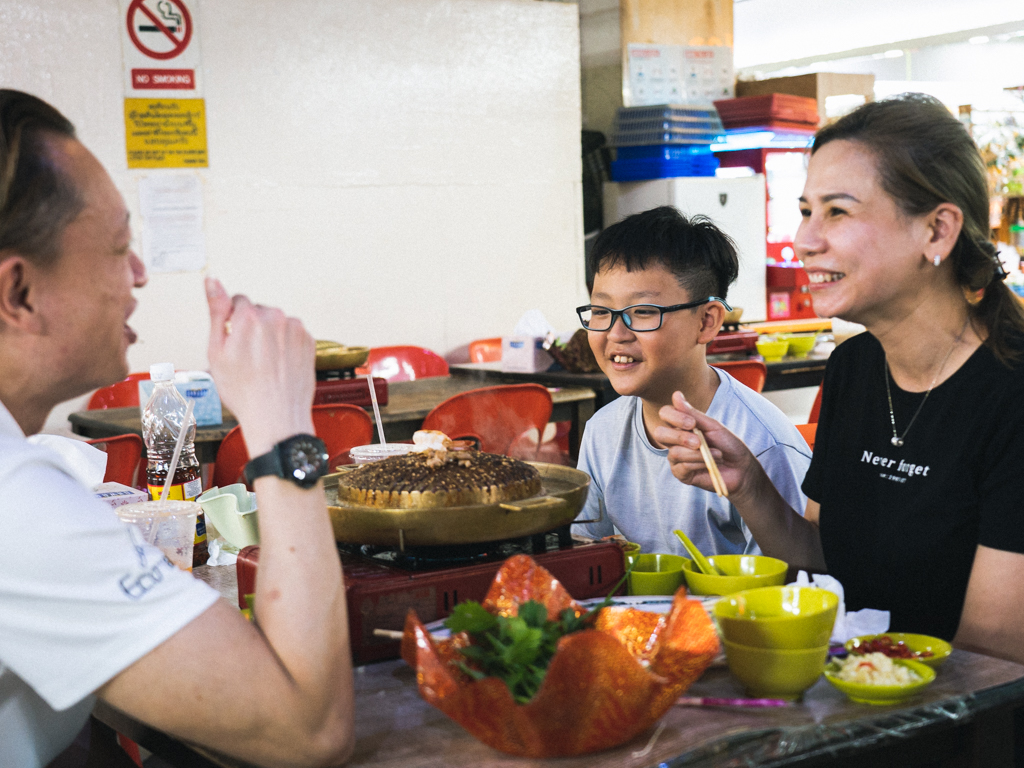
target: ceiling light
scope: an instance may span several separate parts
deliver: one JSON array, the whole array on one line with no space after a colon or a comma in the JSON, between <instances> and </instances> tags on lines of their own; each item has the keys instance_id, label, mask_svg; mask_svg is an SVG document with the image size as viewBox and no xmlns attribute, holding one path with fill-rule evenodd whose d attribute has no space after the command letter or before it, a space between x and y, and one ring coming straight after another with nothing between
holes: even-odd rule
<instances>
[{"instance_id":1,"label":"ceiling light","mask_svg":"<svg viewBox=\"0 0 1024 768\"><path fill-rule=\"evenodd\" d=\"M975 45L988 43L990 39L988 36L982 35L969 38L968 42Z\"/></svg>"},{"instance_id":2,"label":"ceiling light","mask_svg":"<svg viewBox=\"0 0 1024 768\"><path fill-rule=\"evenodd\" d=\"M892 49L884 52L884 58L896 58L904 56L904 51L900 49Z\"/></svg>"}]
</instances>

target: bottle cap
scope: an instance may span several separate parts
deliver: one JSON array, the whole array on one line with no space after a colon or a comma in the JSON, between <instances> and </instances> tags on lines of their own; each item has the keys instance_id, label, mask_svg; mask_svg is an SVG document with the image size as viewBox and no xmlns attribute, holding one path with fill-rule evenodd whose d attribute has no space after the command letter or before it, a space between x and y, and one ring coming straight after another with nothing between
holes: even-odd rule
<instances>
[{"instance_id":1,"label":"bottle cap","mask_svg":"<svg viewBox=\"0 0 1024 768\"><path fill-rule=\"evenodd\" d=\"M174 367L173 363L159 363L151 365L150 370L150 379L156 382L163 381L171 381L174 377Z\"/></svg>"}]
</instances>

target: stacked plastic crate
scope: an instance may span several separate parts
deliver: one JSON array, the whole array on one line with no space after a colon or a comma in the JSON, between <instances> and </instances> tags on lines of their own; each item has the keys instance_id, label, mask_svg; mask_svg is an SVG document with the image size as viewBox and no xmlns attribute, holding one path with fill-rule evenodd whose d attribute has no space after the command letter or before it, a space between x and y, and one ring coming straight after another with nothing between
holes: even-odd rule
<instances>
[{"instance_id":1,"label":"stacked plastic crate","mask_svg":"<svg viewBox=\"0 0 1024 768\"><path fill-rule=\"evenodd\" d=\"M724 129L717 110L712 106L659 105L618 108L612 144L616 149L616 159L611 164L611 180L622 182L681 176L714 176L719 163L711 151L711 144L723 139Z\"/></svg>"}]
</instances>

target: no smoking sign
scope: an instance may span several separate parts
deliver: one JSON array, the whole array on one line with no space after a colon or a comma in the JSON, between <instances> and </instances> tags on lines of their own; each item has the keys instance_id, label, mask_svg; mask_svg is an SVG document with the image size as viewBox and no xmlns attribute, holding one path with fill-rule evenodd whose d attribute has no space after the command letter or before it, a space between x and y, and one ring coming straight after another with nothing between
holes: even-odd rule
<instances>
[{"instance_id":1,"label":"no smoking sign","mask_svg":"<svg viewBox=\"0 0 1024 768\"><path fill-rule=\"evenodd\" d=\"M199 42L196 21L198 17L198 0L120 0L122 12L122 48L125 62L126 96L151 95L160 91L188 91L193 95L200 96L199 57Z\"/></svg>"}]
</instances>

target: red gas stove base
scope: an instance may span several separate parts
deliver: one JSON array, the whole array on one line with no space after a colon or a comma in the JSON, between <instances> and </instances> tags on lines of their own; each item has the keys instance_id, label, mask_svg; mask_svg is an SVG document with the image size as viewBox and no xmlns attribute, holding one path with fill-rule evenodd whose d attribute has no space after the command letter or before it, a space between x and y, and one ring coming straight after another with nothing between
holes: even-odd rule
<instances>
[{"instance_id":1,"label":"red gas stove base","mask_svg":"<svg viewBox=\"0 0 1024 768\"><path fill-rule=\"evenodd\" d=\"M436 570L413 570L356 553L341 551L340 556L345 576L351 646L354 663L359 664L399 658L400 642L374 636L373 629L403 630L408 608L414 608L422 621L426 623L447 617L457 603L467 600L482 601L501 563L500 559L480 563L442 567ZM534 559L552 573L573 597L580 600L605 596L625 572L621 548L612 543L576 544L533 555ZM239 605L245 607L244 595L254 593L259 554L259 546L242 549L237 562Z\"/></svg>"}]
</instances>

